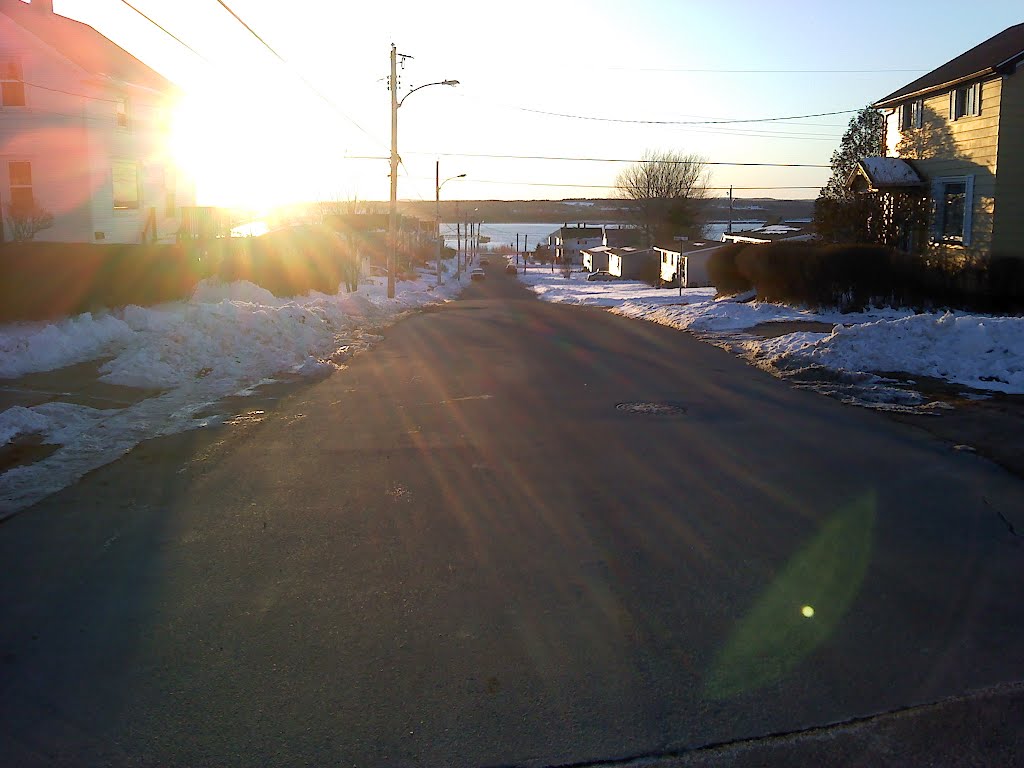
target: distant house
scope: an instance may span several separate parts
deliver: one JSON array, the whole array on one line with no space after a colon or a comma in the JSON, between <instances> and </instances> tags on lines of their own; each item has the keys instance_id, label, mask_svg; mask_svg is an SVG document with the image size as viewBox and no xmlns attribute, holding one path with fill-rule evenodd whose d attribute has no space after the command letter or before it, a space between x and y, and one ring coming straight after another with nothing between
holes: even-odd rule
<instances>
[{"instance_id":1,"label":"distant house","mask_svg":"<svg viewBox=\"0 0 1024 768\"><path fill-rule=\"evenodd\" d=\"M654 282L658 279L660 254L654 248L639 249L632 247L624 247L622 248L609 248L608 253L608 272L616 277Z\"/></svg>"},{"instance_id":2,"label":"distant house","mask_svg":"<svg viewBox=\"0 0 1024 768\"><path fill-rule=\"evenodd\" d=\"M611 249L605 245L602 245L591 248L582 249L582 260L584 272L608 271L609 252Z\"/></svg>"},{"instance_id":3,"label":"distant house","mask_svg":"<svg viewBox=\"0 0 1024 768\"><path fill-rule=\"evenodd\" d=\"M863 160L847 182L854 190L869 194L916 194L926 197L927 223L909 247L948 257L1004 255L1024 256L1024 23L1009 28L876 102L873 106L885 114L884 157Z\"/></svg>"},{"instance_id":4,"label":"distant house","mask_svg":"<svg viewBox=\"0 0 1024 768\"><path fill-rule=\"evenodd\" d=\"M52 0L33 0L30 5L16 0L0 0L0 199L4 214L4 240L12 237L10 213L40 208L53 214L53 225L37 233L35 240L78 242L132 242L173 239L181 223L181 207L195 204L191 182L181 177L166 153L170 107L178 91L171 83L90 26L53 13Z\"/></svg>"},{"instance_id":5,"label":"distant house","mask_svg":"<svg viewBox=\"0 0 1024 768\"><path fill-rule=\"evenodd\" d=\"M640 228L623 226L621 227L604 227L602 245L609 247L634 247L639 248L645 245L644 241L645 233Z\"/></svg>"},{"instance_id":6,"label":"distant house","mask_svg":"<svg viewBox=\"0 0 1024 768\"><path fill-rule=\"evenodd\" d=\"M804 241L813 239L815 234L811 225L802 223L795 224L791 223L783 223L781 224L767 225L759 228L747 231L722 235L722 242L729 242L755 244L763 244L784 241Z\"/></svg>"},{"instance_id":7,"label":"distant house","mask_svg":"<svg viewBox=\"0 0 1024 768\"><path fill-rule=\"evenodd\" d=\"M597 247L603 244L604 233L602 227L581 225L570 226L565 225L548 236L548 240L558 262L578 265L582 265L582 249Z\"/></svg>"},{"instance_id":8,"label":"distant house","mask_svg":"<svg viewBox=\"0 0 1024 768\"><path fill-rule=\"evenodd\" d=\"M670 285L680 285L680 277L682 278L681 287L706 287L712 285L707 267L710 256L723 244L719 242L702 240L698 241L677 242L670 245L658 246L654 249L660 256L660 281Z\"/></svg>"}]
</instances>

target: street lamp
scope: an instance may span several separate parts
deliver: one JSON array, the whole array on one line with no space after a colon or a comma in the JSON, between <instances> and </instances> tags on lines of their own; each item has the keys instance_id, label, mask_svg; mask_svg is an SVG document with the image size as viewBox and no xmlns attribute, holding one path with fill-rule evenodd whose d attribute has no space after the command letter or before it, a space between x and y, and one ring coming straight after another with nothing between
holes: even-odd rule
<instances>
[{"instance_id":1,"label":"street lamp","mask_svg":"<svg viewBox=\"0 0 1024 768\"><path fill-rule=\"evenodd\" d=\"M439 161L435 161L435 192L437 234L438 248L436 268L436 277L438 287L441 283L441 276L440 267L443 250L443 238L441 235L441 224L439 200L440 200L440 191L444 184L454 179L464 178L467 175L464 173L448 178L443 181L439 181Z\"/></svg>"},{"instance_id":2,"label":"street lamp","mask_svg":"<svg viewBox=\"0 0 1024 768\"><path fill-rule=\"evenodd\" d=\"M459 84L459 80L447 80L425 84L412 89L400 100L398 99L397 58L400 55L404 58L412 58L402 54L397 54L396 47L392 43L390 57L391 122L390 191L389 222L389 239L387 273L387 298L395 297L395 276L397 233L397 169L399 161L397 142L397 119L398 109L411 94L426 87L437 85L455 86Z\"/></svg>"}]
</instances>

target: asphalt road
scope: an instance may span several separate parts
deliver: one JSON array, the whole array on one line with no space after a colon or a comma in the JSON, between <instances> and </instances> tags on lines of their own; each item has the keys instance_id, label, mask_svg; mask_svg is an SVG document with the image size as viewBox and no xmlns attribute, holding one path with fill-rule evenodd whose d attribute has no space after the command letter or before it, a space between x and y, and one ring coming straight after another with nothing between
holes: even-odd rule
<instances>
[{"instance_id":1,"label":"asphalt road","mask_svg":"<svg viewBox=\"0 0 1024 768\"><path fill-rule=\"evenodd\" d=\"M272 410L221 428L149 442L0 527L0 763L7 765L437 765L456 766L545 765L678 753L694 747L813 727L936 700L1024 677L1023 549L1010 528L1024 506L1023 482L976 456L955 451L904 425L787 385L686 334L590 309L544 304L493 267L487 282L472 285L459 301L406 318L344 371L290 394Z\"/></svg>"}]
</instances>

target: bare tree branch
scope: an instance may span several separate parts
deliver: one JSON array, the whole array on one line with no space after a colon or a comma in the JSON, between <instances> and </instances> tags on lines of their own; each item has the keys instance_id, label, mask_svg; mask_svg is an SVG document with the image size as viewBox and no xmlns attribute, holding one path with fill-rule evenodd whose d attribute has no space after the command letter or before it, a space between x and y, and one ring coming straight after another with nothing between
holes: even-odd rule
<instances>
[{"instance_id":1,"label":"bare tree branch","mask_svg":"<svg viewBox=\"0 0 1024 768\"><path fill-rule=\"evenodd\" d=\"M634 221L645 233L650 244L669 240L677 234L699 235L703 202L706 198L709 175L704 158L696 154L686 154L671 150L646 150L641 161L622 170L615 179L619 197L633 202L631 209Z\"/></svg>"}]
</instances>

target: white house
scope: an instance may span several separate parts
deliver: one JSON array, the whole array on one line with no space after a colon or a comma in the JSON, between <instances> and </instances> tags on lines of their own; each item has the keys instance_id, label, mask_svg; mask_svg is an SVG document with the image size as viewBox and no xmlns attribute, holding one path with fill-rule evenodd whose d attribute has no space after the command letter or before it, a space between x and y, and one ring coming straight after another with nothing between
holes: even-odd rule
<instances>
[{"instance_id":1,"label":"white house","mask_svg":"<svg viewBox=\"0 0 1024 768\"><path fill-rule=\"evenodd\" d=\"M583 225L571 226L566 225L549 235L548 240L558 262L582 265L582 250L603 245L604 233L602 227L590 227Z\"/></svg>"},{"instance_id":2,"label":"white house","mask_svg":"<svg viewBox=\"0 0 1024 768\"><path fill-rule=\"evenodd\" d=\"M194 205L193 184L180 176L168 154L169 112L178 91L170 82L88 25L54 13L51 0L0 0L0 199L5 217L5 239L10 239L10 208L38 207L53 214L53 225L34 235L40 241L137 243L143 241L173 239L181 220L181 207Z\"/></svg>"},{"instance_id":3,"label":"white house","mask_svg":"<svg viewBox=\"0 0 1024 768\"><path fill-rule=\"evenodd\" d=\"M711 256L722 244L721 242L705 241L676 242L670 246L655 247L655 251L660 255L660 278L662 282L673 286L680 285L680 277L682 278L681 287L707 287L712 285L707 265Z\"/></svg>"}]
</instances>

